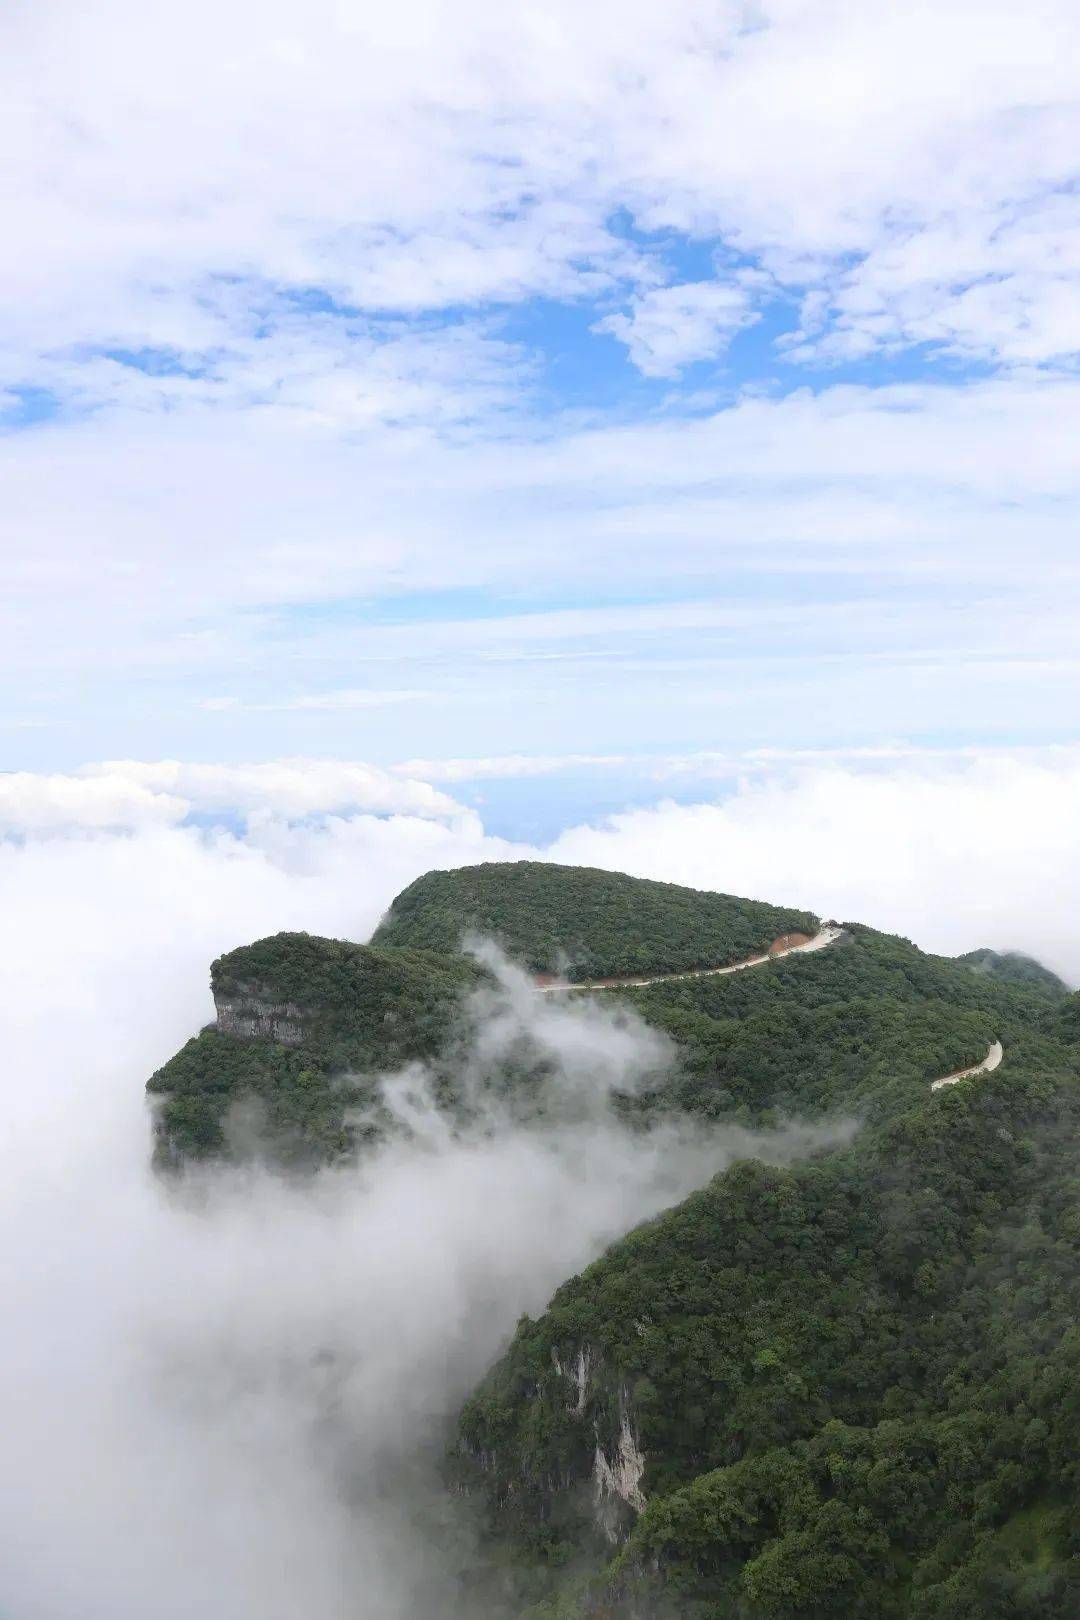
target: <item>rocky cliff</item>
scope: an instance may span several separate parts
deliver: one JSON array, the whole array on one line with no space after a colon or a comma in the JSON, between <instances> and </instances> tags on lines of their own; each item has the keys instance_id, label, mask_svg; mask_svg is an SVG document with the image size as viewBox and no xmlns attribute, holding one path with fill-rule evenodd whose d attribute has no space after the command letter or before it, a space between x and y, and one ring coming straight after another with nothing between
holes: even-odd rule
<instances>
[{"instance_id":1,"label":"rocky cliff","mask_svg":"<svg viewBox=\"0 0 1080 1620\"><path fill-rule=\"evenodd\" d=\"M232 993L219 992L215 994L216 1026L220 1033L244 1039L267 1039L290 1047L302 1045L308 1036L312 1013L292 1001L275 1001L263 984L245 984Z\"/></svg>"},{"instance_id":2,"label":"rocky cliff","mask_svg":"<svg viewBox=\"0 0 1080 1620\"><path fill-rule=\"evenodd\" d=\"M217 1021L191 1040L152 1077L147 1088L156 1099L157 1162L173 1167L189 1159L239 1151L229 1124L239 1104L255 1102L263 1125L261 1146L271 1158L294 1164L318 1163L353 1153L369 1127L353 1123L371 1110L379 1075L413 1060L431 1060L441 1050L467 991L477 982L477 969L463 959L441 960L419 951L376 948L298 933L283 933L237 949L214 961L210 974ZM244 1138L249 1151L254 1140L249 1130Z\"/></svg>"}]
</instances>

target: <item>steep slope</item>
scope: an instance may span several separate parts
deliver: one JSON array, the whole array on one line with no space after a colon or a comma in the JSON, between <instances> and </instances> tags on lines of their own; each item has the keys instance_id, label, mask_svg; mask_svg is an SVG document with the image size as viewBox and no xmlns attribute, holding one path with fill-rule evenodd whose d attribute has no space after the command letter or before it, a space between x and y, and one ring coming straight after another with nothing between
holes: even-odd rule
<instances>
[{"instance_id":1,"label":"steep slope","mask_svg":"<svg viewBox=\"0 0 1080 1620\"><path fill-rule=\"evenodd\" d=\"M538 1614L631 1617L1074 1614L1080 1593L1068 1526L1080 1521L1079 1408L1068 1391L1080 1363L1080 1192L1073 1145L1080 1118L1080 1050L1062 1041L1044 993L970 973L970 969L853 925L850 946L746 976L649 988L634 1000L682 1041L687 1061L671 1095L654 1101L724 1118L854 1108L865 1123L852 1144L785 1171L744 1163L622 1243L559 1292L540 1321L527 1321L462 1414L455 1459L458 1482L486 1503L494 1548L510 1549L520 1594L554 1593ZM998 1071L932 1094L930 1080L983 1055L991 1030L1004 1039L1009 1058ZM1043 1525L1035 1570L1024 1563L1032 1524Z\"/></svg>"},{"instance_id":2,"label":"steep slope","mask_svg":"<svg viewBox=\"0 0 1080 1620\"><path fill-rule=\"evenodd\" d=\"M544 994L557 994L564 991L588 991L631 990L688 978L719 977L766 966L788 955L809 954L841 942L847 937L844 930L832 923L820 926L815 934L809 935L800 930L783 934L774 939L767 949L723 966L703 967L656 973L639 974L574 981L543 975L537 981L537 989Z\"/></svg>"},{"instance_id":3,"label":"steep slope","mask_svg":"<svg viewBox=\"0 0 1080 1620\"><path fill-rule=\"evenodd\" d=\"M355 1148L358 1115L374 1101L373 1077L412 1059L435 1057L445 1043L464 993L478 982L479 972L463 958L441 959L413 950L385 950L299 933L282 933L230 952L213 963L210 975L218 1021L191 1040L148 1081L148 1091L157 1101L155 1124L157 1161L163 1165L219 1153L227 1148L227 1126L239 1103L246 1102L263 1146L282 1161L299 1165L322 1161ZM234 1131L234 1146L239 1149L243 1132Z\"/></svg>"},{"instance_id":4,"label":"steep slope","mask_svg":"<svg viewBox=\"0 0 1080 1620\"><path fill-rule=\"evenodd\" d=\"M771 957L753 970L600 991L606 1008L624 1003L671 1036L678 1058L648 1089L615 1100L632 1127L679 1115L710 1126L846 1120L845 1144L784 1170L744 1162L620 1243L561 1289L538 1321L526 1320L462 1413L450 1463L454 1486L483 1508L487 1538L471 1578L475 1611L574 1620L810 1620L827 1615L953 1620L1080 1613L1080 1402L1080 1185L1074 1147L1080 1116L1080 996L1059 996L1040 969L928 956L909 942L851 923L827 950ZM377 1076L416 1057L431 1066L445 1106L455 1109L468 994L484 976L456 947L468 928L494 933L537 973L570 954L580 977L669 972L736 961L814 923L803 913L601 873L526 863L429 876L400 896L370 947L288 933L227 954L211 971L218 1019L153 1076L160 1163L242 1150L255 1112L261 1152L303 1169L351 1152L380 1129ZM933 1082L977 1065L1000 1042L1004 1064L933 1092ZM528 1055L517 1051L499 1085L528 1087Z\"/></svg>"},{"instance_id":5,"label":"steep slope","mask_svg":"<svg viewBox=\"0 0 1080 1620\"><path fill-rule=\"evenodd\" d=\"M427 874L402 891L373 935L374 945L407 946L448 954L457 951L466 932L494 938L511 956L537 974L564 971L570 981L721 966L766 949L781 934L816 932L817 920L805 912L600 870L535 862L489 864Z\"/></svg>"},{"instance_id":6,"label":"steep slope","mask_svg":"<svg viewBox=\"0 0 1080 1620\"><path fill-rule=\"evenodd\" d=\"M212 965L212 984L218 1018L152 1076L147 1089L155 1101L156 1160L162 1167L225 1153L265 1152L282 1163L302 1167L349 1155L376 1129L371 1117L377 1075L411 1060L433 1061L443 1052L466 995L485 975L458 947L470 930L497 936L515 958L536 970L576 950L579 972L722 963L766 947L780 935L814 930L814 919L798 911L585 869L530 863L509 863L427 875L398 896L369 947L297 933L280 934L226 954ZM440 1094L450 1106L455 1100L452 1053L442 1067Z\"/></svg>"},{"instance_id":7,"label":"steep slope","mask_svg":"<svg viewBox=\"0 0 1080 1620\"><path fill-rule=\"evenodd\" d=\"M233 951L212 964L217 1019L150 1078L148 1090L156 1100L157 1162L166 1164L240 1149L254 1138L240 1127L255 1121L273 1157L300 1165L352 1153L371 1128L359 1123L374 1099L373 1076L413 1059L431 1061L442 1052L468 991L483 975L453 948L442 955L404 943L403 935L455 942L477 924L493 929L534 967L578 941L580 971L625 966L628 960L733 959L783 935L812 931L813 920L797 911L584 869L514 863L430 874L399 895L372 946L285 933ZM666 1029L680 1047L680 1061L660 1089L624 1102L631 1112L680 1111L752 1121L783 1111L884 1110L910 1095L910 1086L977 1062L992 1039L1006 1036L1008 1014L1030 1022L1036 1004L1028 987L972 973L968 966L925 956L906 943L851 924L836 945L814 954L773 957L753 972L653 984L628 995L647 1021ZM454 1094L451 1056L443 1085L448 1101ZM655 931L639 952L636 930L644 925Z\"/></svg>"},{"instance_id":8,"label":"steep slope","mask_svg":"<svg viewBox=\"0 0 1080 1620\"><path fill-rule=\"evenodd\" d=\"M849 922L843 943L811 955L780 958L754 973L654 985L626 996L648 1021L673 1036L684 1058L659 1104L714 1118L755 1122L788 1114L853 1112L870 1122L887 1117L921 1098L931 1081L981 1060L992 1040L1001 1039L1010 1051L1041 1031L1055 1032L1057 1014L1040 992L976 975L954 960L926 954L904 940Z\"/></svg>"}]
</instances>

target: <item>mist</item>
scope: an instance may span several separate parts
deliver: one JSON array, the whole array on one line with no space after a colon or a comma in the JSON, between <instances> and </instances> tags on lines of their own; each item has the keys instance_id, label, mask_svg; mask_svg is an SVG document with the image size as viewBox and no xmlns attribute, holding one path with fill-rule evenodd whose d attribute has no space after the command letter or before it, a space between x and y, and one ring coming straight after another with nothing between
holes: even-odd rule
<instances>
[{"instance_id":1,"label":"mist","mask_svg":"<svg viewBox=\"0 0 1080 1620\"><path fill-rule=\"evenodd\" d=\"M486 953L498 982L475 998L460 1070L473 1102L471 1125L455 1131L431 1105L422 1068L385 1077L382 1094L398 1128L364 1164L293 1184L256 1168L207 1170L172 1188L151 1176L144 1079L206 1015L207 944L225 932L231 944L303 909L317 912L310 879L280 871L268 898L229 848L208 842L182 872L160 867L161 843L153 838L52 846L49 888L13 885L3 944L8 1073L0 1165L0 1232L6 1324L0 1347L0 1615L17 1620L401 1620L458 1614L453 1560L469 1534L468 1505L441 1492L438 1469L453 1412L506 1342L522 1311L540 1312L554 1288L622 1233L748 1151L785 1161L824 1137L798 1128L760 1139L736 1130L634 1132L618 1123L608 1099L653 1078L672 1058L667 1042L624 1009L533 995L523 975ZM492 1096L489 1080L503 1062L525 1056L538 1079L529 1119ZM374 885L351 896L357 918L376 909Z\"/></svg>"},{"instance_id":2,"label":"mist","mask_svg":"<svg viewBox=\"0 0 1080 1620\"><path fill-rule=\"evenodd\" d=\"M474 1004L471 1041L456 1056L474 1105L470 1129L454 1133L431 1105L422 1069L384 1077L383 1096L400 1129L365 1165L297 1186L257 1171L208 1173L175 1197L150 1175L145 1079L212 1014L207 968L218 952L285 927L364 940L397 890L430 867L526 856L579 861L751 895L903 930L925 946L955 951L983 944L1031 949L1077 983L1075 833L1080 777L1072 757L1054 762L990 762L924 777L903 766L869 775L829 768L741 789L715 805L662 805L568 832L546 851L489 837L476 815L357 814L288 821L311 804L254 802L244 831L135 820L123 830L26 823L19 842L0 842L0 971L5 1069L0 1134L0 1284L7 1309L0 1344L0 1615L6 1620L438 1620L454 1610L453 1551L470 1533L438 1486L438 1463L456 1406L503 1347L521 1311L541 1312L554 1289L620 1234L745 1152L780 1158L806 1151L818 1138L797 1128L763 1141L733 1131L636 1134L619 1125L607 1099L653 1077L672 1056L662 1038L604 1003L533 996L524 979L496 963L498 986ZM508 1059L524 1059L543 1087L541 1119L499 1102L489 1082Z\"/></svg>"}]
</instances>

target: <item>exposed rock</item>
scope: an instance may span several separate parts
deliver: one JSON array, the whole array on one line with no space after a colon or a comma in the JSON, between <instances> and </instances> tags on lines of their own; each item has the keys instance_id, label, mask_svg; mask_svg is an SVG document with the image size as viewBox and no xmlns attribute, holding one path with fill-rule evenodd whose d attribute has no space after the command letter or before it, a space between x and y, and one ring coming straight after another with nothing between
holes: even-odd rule
<instances>
[{"instance_id":1,"label":"exposed rock","mask_svg":"<svg viewBox=\"0 0 1080 1620\"><path fill-rule=\"evenodd\" d=\"M573 1365L569 1368L564 1367L556 1350L552 1349L552 1360L557 1372L574 1386L574 1397L566 1409L578 1417L583 1416L588 1394L589 1379L599 1359L589 1345L582 1345L578 1349Z\"/></svg>"},{"instance_id":2,"label":"exposed rock","mask_svg":"<svg viewBox=\"0 0 1080 1620\"><path fill-rule=\"evenodd\" d=\"M606 1539L614 1544L623 1538L630 1516L641 1512L645 1505L645 1497L641 1487L646 1461L631 1420L629 1394L623 1385L618 1398L619 1427L613 1442L606 1446L601 1442L599 1426L594 1422L595 1447L591 1479L596 1522ZM555 1347L551 1352L555 1372L570 1384L572 1393L565 1410L573 1417L583 1420L589 1402L590 1386L602 1362L601 1354L591 1345L583 1343L564 1361Z\"/></svg>"},{"instance_id":3,"label":"exposed rock","mask_svg":"<svg viewBox=\"0 0 1080 1620\"><path fill-rule=\"evenodd\" d=\"M245 1039L267 1038L288 1046L300 1046L307 1037L304 1021L304 1009L291 1002L273 1002L260 993L262 986L246 985L228 995L215 993L218 1030L222 1033Z\"/></svg>"},{"instance_id":4,"label":"exposed rock","mask_svg":"<svg viewBox=\"0 0 1080 1620\"><path fill-rule=\"evenodd\" d=\"M620 1539L626 1516L619 1504L637 1514L645 1508L645 1497L640 1485L647 1461L633 1430L627 1391L623 1388L620 1393L619 1407L620 1417L619 1432L610 1457L598 1441L595 1454L593 1474L593 1490L598 1524L606 1537L613 1543Z\"/></svg>"}]
</instances>

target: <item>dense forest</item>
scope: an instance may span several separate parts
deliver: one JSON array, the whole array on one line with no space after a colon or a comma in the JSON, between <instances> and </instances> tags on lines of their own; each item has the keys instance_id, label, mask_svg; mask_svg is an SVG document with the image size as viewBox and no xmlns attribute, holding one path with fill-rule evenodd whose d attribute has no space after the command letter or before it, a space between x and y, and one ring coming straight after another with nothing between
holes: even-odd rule
<instances>
[{"instance_id":1,"label":"dense forest","mask_svg":"<svg viewBox=\"0 0 1080 1620\"><path fill-rule=\"evenodd\" d=\"M962 962L929 955L901 939L849 922L842 944L813 954L778 959L764 970L656 985L623 993L650 1023L667 1031L679 1045L681 1061L658 1105L755 1125L806 1112L853 1111L866 1120L881 1118L923 1096L929 1081L978 1060L995 1037L1009 1045L1010 1062L1026 1049L1047 1055L1046 1039L1057 1034L1071 1000L1059 1005L1030 987L973 973Z\"/></svg>"},{"instance_id":2,"label":"dense forest","mask_svg":"<svg viewBox=\"0 0 1080 1620\"><path fill-rule=\"evenodd\" d=\"M299 1168L351 1155L380 1130L376 1079L405 1062L422 1059L434 1068L437 1093L450 1108L458 1103L452 1047L467 1024L467 995L486 975L459 947L471 933L494 937L520 962L535 971L573 961L571 976L721 965L760 950L782 933L817 926L805 912L597 871L526 862L431 873L398 896L369 946L286 932L234 950L212 963L211 981L220 1023L203 1030L151 1077L147 1088L154 1099L157 1164L177 1167L198 1158L257 1153ZM277 1009L276 1028L242 1037L235 1030L247 1014L251 1022ZM491 1078L509 1086L526 1078L517 1072ZM298 1031L298 1038L281 1039L283 1028ZM234 1016L221 1027L226 1003Z\"/></svg>"},{"instance_id":3,"label":"dense forest","mask_svg":"<svg viewBox=\"0 0 1080 1620\"><path fill-rule=\"evenodd\" d=\"M464 957L439 958L409 949L385 950L297 933L283 933L228 953L211 964L211 984L220 1017L224 1005L244 1011L264 1005L290 1009L303 1037L293 1045L266 1036L245 1039L211 1026L200 1032L150 1078L147 1090L155 1100L156 1160L163 1167L228 1152L240 1156L254 1148L282 1163L304 1167L351 1154L378 1129L377 1076L412 1060L434 1060L446 1049L466 992L479 982L480 972Z\"/></svg>"},{"instance_id":4,"label":"dense forest","mask_svg":"<svg viewBox=\"0 0 1080 1620\"><path fill-rule=\"evenodd\" d=\"M762 950L783 933L816 930L816 919L806 912L601 870L532 862L481 865L426 874L399 894L373 937L374 945L414 947L447 954L459 949L464 934L472 933L496 940L512 958L536 973L561 972L573 982L601 977L670 972L726 965Z\"/></svg>"},{"instance_id":5,"label":"dense forest","mask_svg":"<svg viewBox=\"0 0 1080 1620\"><path fill-rule=\"evenodd\" d=\"M938 1616L1075 1616L1080 1598L1080 1179L1072 1150L1080 1117L1075 1054L1062 1053L1059 1079L1025 1068L932 1098L847 1147L788 1171L746 1162L626 1239L558 1293L540 1322L523 1321L511 1349L464 1411L457 1450L459 1478L489 1498L492 1530L515 1548L517 1605L541 1616ZM614 1495L597 1503L598 1449L616 1470L628 1434L641 1463L639 1513ZM583 1392L565 1371L587 1368Z\"/></svg>"},{"instance_id":6,"label":"dense forest","mask_svg":"<svg viewBox=\"0 0 1080 1620\"><path fill-rule=\"evenodd\" d=\"M728 1123L782 1128L789 1119L845 1122L836 1143L784 1169L746 1160L621 1241L560 1289L538 1320L525 1319L461 1414L447 1453L447 1487L480 1514L480 1544L469 1557L465 1610L520 1620L888 1620L1064 1620L1080 1612L1080 1000L1031 958L982 950L948 960L854 922L834 946L739 973L599 993L669 1034L677 1057L644 1088L613 1102L631 1130L681 1116L722 1132ZM358 1150L379 1130L377 1075L419 1057L439 1080L443 1106L461 1107L455 1077L482 971L458 950L468 930L487 929L536 972L570 961L579 976L718 965L759 949L778 933L814 926L804 913L605 874L526 863L433 874L400 895L371 947L285 934L229 954L213 965L212 986L227 1027L204 1030L154 1076L159 1164L242 1150L247 1107L277 1162L306 1168ZM996 1039L1007 1055L997 1071L934 1093L929 1082L977 1062ZM283 1039L234 1031L280 1014ZM528 1082L527 1062L497 1078L508 1088Z\"/></svg>"},{"instance_id":7,"label":"dense forest","mask_svg":"<svg viewBox=\"0 0 1080 1620\"><path fill-rule=\"evenodd\" d=\"M625 1239L558 1292L541 1320L527 1321L463 1412L451 1463L455 1483L486 1504L491 1572L512 1613L547 1620L812 1620L816 1616L919 1617L1075 1616L1080 1604L1080 1186L1075 1147L1080 1116L1080 1047L1071 1037L1075 997L1060 1003L1043 986L974 972L967 963L926 956L904 941L849 924L846 945L728 978L677 982L633 992L637 1007L678 1039L684 1058L669 1094L636 1103L758 1123L849 1109L860 1124L853 1141L785 1170L747 1161ZM994 1074L933 1095L927 1082L978 1057L991 1037L1006 1043L1008 1063Z\"/></svg>"},{"instance_id":8,"label":"dense forest","mask_svg":"<svg viewBox=\"0 0 1080 1620\"><path fill-rule=\"evenodd\" d=\"M956 959L975 971L1008 982L1022 984L1030 988L1042 988L1051 998L1060 999L1068 994L1068 988L1058 976L1030 956L1017 952L1000 953L984 948L969 952Z\"/></svg>"}]
</instances>

